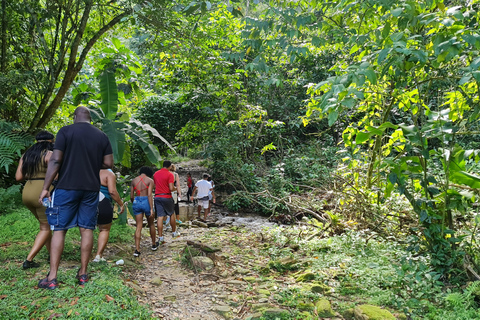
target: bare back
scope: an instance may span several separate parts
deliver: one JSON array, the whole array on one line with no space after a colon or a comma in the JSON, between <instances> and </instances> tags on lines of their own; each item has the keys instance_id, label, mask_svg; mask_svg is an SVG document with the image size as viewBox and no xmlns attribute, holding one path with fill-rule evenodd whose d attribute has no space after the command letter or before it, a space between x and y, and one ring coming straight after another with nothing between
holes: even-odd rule
<instances>
[{"instance_id":1,"label":"bare back","mask_svg":"<svg viewBox=\"0 0 480 320\"><path fill-rule=\"evenodd\" d=\"M149 195L149 189L153 188L154 184L153 180L147 176L143 174L139 176L138 176L132 180L131 186L131 190L134 196L150 196L151 194L151 190Z\"/></svg>"}]
</instances>

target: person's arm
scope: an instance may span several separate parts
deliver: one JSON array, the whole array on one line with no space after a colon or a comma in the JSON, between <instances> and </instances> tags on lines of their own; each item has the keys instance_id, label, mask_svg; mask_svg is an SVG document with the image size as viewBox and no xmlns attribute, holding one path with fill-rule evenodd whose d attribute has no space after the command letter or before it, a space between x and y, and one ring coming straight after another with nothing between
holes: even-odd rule
<instances>
[{"instance_id":1,"label":"person's arm","mask_svg":"<svg viewBox=\"0 0 480 320\"><path fill-rule=\"evenodd\" d=\"M179 201L181 197L181 189L179 180L179 176L178 173L175 173L176 181L176 186L178 197Z\"/></svg>"},{"instance_id":2,"label":"person's arm","mask_svg":"<svg viewBox=\"0 0 480 320\"><path fill-rule=\"evenodd\" d=\"M42 203L42 199L46 197L51 201L49 189L54 179L57 175L60 169L63 159L64 152L57 149L55 149L52 154L49 160L46 174L42 191L39 197L39 202Z\"/></svg>"},{"instance_id":3,"label":"person's arm","mask_svg":"<svg viewBox=\"0 0 480 320\"><path fill-rule=\"evenodd\" d=\"M213 188L210 189L212 193L212 199L213 203L216 203L216 198L215 193Z\"/></svg>"},{"instance_id":4,"label":"person's arm","mask_svg":"<svg viewBox=\"0 0 480 320\"><path fill-rule=\"evenodd\" d=\"M134 190L133 181L135 180L132 180L130 188L130 199L132 203L134 200Z\"/></svg>"},{"instance_id":5,"label":"person's arm","mask_svg":"<svg viewBox=\"0 0 480 320\"><path fill-rule=\"evenodd\" d=\"M120 197L116 188L116 177L114 173L109 171L108 172L107 181L107 185L109 193L113 200L119 205L120 209L120 214L123 213L124 209L124 204Z\"/></svg>"},{"instance_id":6,"label":"person's arm","mask_svg":"<svg viewBox=\"0 0 480 320\"><path fill-rule=\"evenodd\" d=\"M150 207L150 213L154 218L154 213L153 198L152 194L153 196L154 183L152 179L150 179L150 182L148 186L148 199Z\"/></svg>"},{"instance_id":7,"label":"person's arm","mask_svg":"<svg viewBox=\"0 0 480 320\"><path fill-rule=\"evenodd\" d=\"M15 176L16 180L16 181L20 181L24 180L24 176L22 172L23 160L23 154L19 162L16 172Z\"/></svg>"},{"instance_id":8,"label":"person's arm","mask_svg":"<svg viewBox=\"0 0 480 320\"><path fill-rule=\"evenodd\" d=\"M114 161L113 154L107 154L109 155L104 155L103 160L102 169L112 169L113 167Z\"/></svg>"}]
</instances>

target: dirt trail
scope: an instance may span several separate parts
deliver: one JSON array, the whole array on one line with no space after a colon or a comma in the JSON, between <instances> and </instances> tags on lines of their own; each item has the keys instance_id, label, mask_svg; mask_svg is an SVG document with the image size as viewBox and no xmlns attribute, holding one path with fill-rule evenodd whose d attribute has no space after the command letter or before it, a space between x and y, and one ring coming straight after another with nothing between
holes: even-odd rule
<instances>
[{"instance_id":1,"label":"dirt trail","mask_svg":"<svg viewBox=\"0 0 480 320\"><path fill-rule=\"evenodd\" d=\"M179 260L187 240L193 240L205 230L198 229L182 230L181 238L173 239L167 233L166 242L156 251L149 250L151 243L147 240L142 243L142 253L135 263L141 264L141 268L130 268L126 270L129 277L128 284L139 292L139 301L150 305L154 312L155 317L167 319L224 319L210 310L212 303L217 293L222 292L222 284L216 284L204 279L208 279L208 275L197 276L194 272L181 265ZM153 279L157 284L152 283Z\"/></svg>"},{"instance_id":2,"label":"dirt trail","mask_svg":"<svg viewBox=\"0 0 480 320\"><path fill-rule=\"evenodd\" d=\"M217 267L211 272L195 272L181 264L180 260L187 241L201 238L210 231L205 228L180 228L181 237L173 239L169 230L165 234L166 243L159 247L157 251L152 251L147 229L143 228L142 233L141 254L139 258L127 257L125 270L126 283L136 291L140 302L148 305L153 311L155 317L169 320L180 319L225 319L211 309L215 306L224 305L221 298L225 298L230 294L235 293L239 288L234 288L230 291L224 281L219 281L219 276L215 275L221 270ZM200 166L198 161L192 161L176 164L181 183L183 199L186 199L187 186L186 177L187 172L190 172L194 181L200 180L206 169ZM218 214L222 210L212 207L212 215ZM134 248L132 243L130 251L133 253Z\"/></svg>"}]
</instances>

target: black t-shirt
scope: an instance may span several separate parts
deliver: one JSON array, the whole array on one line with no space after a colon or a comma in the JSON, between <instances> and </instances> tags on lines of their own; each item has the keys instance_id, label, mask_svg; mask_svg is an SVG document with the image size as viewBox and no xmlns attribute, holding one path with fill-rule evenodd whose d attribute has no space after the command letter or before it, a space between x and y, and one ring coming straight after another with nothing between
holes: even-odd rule
<instances>
[{"instance_id":1,"label":"black t-shirt","mask_svg":"<svg viewBox=\"0 0 480 320\"><path fill-rule=\"evenodd\" d=\"M85 122L81 122L61 128L57 134L54 146L53 148L64 152L63 159L59 173L58 183L56 188L61 189L93 191L99 191L100 187L100 183L99 172L103 163L103 157L112 153L112 148L109 139L102 131L90 124Z\"/></svg>"}]
</instances>

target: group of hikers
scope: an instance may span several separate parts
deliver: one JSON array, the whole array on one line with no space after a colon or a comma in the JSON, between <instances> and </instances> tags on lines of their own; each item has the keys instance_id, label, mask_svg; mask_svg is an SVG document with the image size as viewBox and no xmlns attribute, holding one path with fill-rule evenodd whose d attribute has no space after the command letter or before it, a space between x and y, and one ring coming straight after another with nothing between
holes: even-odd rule
<instances>
[{"instance_id":1,"label":"group of hikers","mask_svg":"<svg viewBox=\"0 0 480 320\"><path fill-rule=\"evenodd\" d=\"M113 165L113 153L109 139L103 132L91 124L91 117L89 109L85 107L78 107L74 113L74 124L60 128L56 137L48 131L41 131L36 136L36 143L26 151L20 160L16 173L17 181L26 180L22 195L23 202L39 222L40 228L33 245L22 267L26 269L40 267L33 260L42 247L46 247L50 255L50 270L46 277L38 282L38 288L54 289L58 287L57 274L64 245L67 230L79 226L81 238L81 264L76 276L79 284L83 285L89 281L87 270L93 247L93 231L97 225L99 230L96 256L94 262L105 261L103 253L107 244L113 219L113 200L117 203L121 214L125 209L125 205L116 189L116 176L111 169ZM139 175L132 180L130 190L130 198L136 222L134 257L140 256L140 242L144 216L146 217L152 243L151 249L156 250L164 242L164 223L170 226L173 239L181 235L176 228L180 222L178 201L182 198L179 178L175 166L169 161L163 161L163 168L155 172L151 167L142 167L139 171ZM187 201L198 200L198 218L203 207L205 220L210 210L210 201L215 202L213 182L208 174L204 174L202 179L193 186L193 181L189 173L187 179L188 188ZM158 240L156 234L155 217L157 218Z\"/></svg>"}]
</instances>

